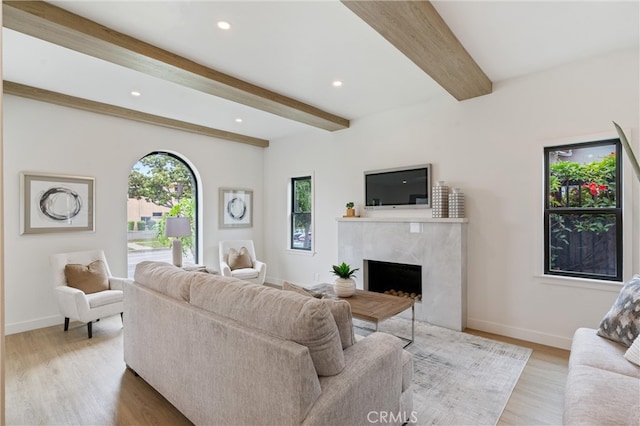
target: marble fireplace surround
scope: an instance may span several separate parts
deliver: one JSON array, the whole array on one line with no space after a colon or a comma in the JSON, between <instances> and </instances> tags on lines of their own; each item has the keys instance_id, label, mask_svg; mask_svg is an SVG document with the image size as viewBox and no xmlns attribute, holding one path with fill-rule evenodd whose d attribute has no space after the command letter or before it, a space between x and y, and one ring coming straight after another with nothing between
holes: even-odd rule
<instances>
[{"instance_id":1,"label":"marble fireplace surround","mask_svg":"<svg viewBox=\"0 0 640 426\"><path fill-rule=\"evenodd\" d=\"M415 304L415 314L417 320L459 331L466 327L466 292L467 274L466 269L467 219L395 218L338 218L338 261L350 264L352 268L360 268L360 272L364 271L364 259L418 265L422 265L422 301ZM363 274L359 273L356 278L357 288L364 289Z\"/></svg>"}]
</instances>

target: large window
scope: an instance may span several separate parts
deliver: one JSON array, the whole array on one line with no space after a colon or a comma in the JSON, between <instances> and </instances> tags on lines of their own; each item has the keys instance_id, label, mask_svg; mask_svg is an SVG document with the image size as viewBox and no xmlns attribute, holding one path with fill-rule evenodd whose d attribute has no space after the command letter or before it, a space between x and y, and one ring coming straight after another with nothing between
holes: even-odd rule
<instances>
[{"instance_id":1,"label":"large window","mask_svg":"<svg viewBox=\"0 0 640 426\"><path fill-rule=\"evenodd\" d=\"M195 175L187 163L177 156L166 152L153 152L139 160L132 169L129 176L128 201L127 209L128 223L128 277L133 277L136 264L145 260L172 262L171 241L165 234L166 217L182 216L190 218L193 234L180 238L183 249L183 264L192 264L198 261L197 242L197 188Z\"/></svg>"},{"instance_id":2,"label":"large window","mask_svg":"<svg viewBox=\"0 0 640 426\"><path fill-rule=\"evenodd\" d=\"M303 177L296 177L291 179L291 186L290 243L289 245L290 249L311 251L313 234L312 236L312 176L305 176Z\"/></svg>"},{"instance_id":3,"label":"large window","mask_svg":"<svg viewBox=\"0 0 640 426\"><path fill-rule=\"evenodd\" d=\"M545 148L545 208L544 212L545 240L545 274L622 281L622 214L620 144L618 139L550 147Z\"/></svg>"}]
</instances>

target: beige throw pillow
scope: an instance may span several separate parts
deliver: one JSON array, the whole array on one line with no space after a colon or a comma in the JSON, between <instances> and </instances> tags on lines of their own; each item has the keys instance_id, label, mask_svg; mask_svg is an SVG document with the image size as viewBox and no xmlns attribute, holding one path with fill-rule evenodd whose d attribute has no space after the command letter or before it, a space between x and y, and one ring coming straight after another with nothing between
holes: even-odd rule
<instances>
[{"instance_id":1,"label":"beige throw pillow","mask_svg":"<svg viewBox=\"0 0 640 426\"><path fill-rule=\"evenodd\" d=\"M241 269L248 268L252 268L253 266L252 260L246 247L241 247L239 252L233 248L229 249L228 260L228 264L231 270Z\"/></svg>"},{"instance_id":2,"label":"beige throw pillow","mask_svg":"<svg viewBox=\"0 0 640 426\"><path fill-rule=\"evenodd\" d=\"M624 355L625 359L639 366L640 366L640 335L634 341Z\"/></svg>"},{"instance_id":3,"label":"beige throw pillow","mask_svg":"<svg viewBox=\"0 0 640 426\"><path fill-rule=\"evenodd\" d=\"M67 264L65 267L65 276L68 286L76 288L83 291L86 294L94 293L106 290L109 290L109 286L107 270L105 263L99 259L87 265L75 264Z\"/></svg>"},{"instance_id":4,"label":"beige throw pillow","mask_svg":"<svg viewBox=\"0 0 640 426\"><path fill-rule=\"evenodd\" d=\"M342 348L343 350L351 346L355 343L355 338L351 311L350 304L345 300L332 299L323 297L322 302L327 304L333 317L339 332ZM286 291L291 291L311 297L315 297L319 296L297 285L284 281L283 284L282 289Z\"/></svg>"}]
</instances>

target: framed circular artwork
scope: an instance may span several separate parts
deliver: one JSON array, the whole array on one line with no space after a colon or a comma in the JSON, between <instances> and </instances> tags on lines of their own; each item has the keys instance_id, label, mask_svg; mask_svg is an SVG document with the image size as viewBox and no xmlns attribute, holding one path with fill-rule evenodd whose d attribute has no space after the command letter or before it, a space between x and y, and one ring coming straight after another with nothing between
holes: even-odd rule
<instances>
[{"instance_id":1,"label":"framed circular artwork","mask_svg":"<svg viewBox=\"0 0 640 426\"><path fill-rule=\"evenodd\" d=\"M248 189L220 188L220 205L219 224L220 228L252 227L252 201L253 191Z\"/></svg>"}]
</instances>

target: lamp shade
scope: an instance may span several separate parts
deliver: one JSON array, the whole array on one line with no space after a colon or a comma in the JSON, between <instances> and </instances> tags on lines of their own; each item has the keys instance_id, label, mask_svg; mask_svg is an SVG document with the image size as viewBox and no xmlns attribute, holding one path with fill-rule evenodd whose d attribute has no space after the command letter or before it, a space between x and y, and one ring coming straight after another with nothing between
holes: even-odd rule
<instances>
[{"instance_id":1,"label":"lamp shade","mask_svg":"<svg viewBox=\"0 0 640 426\"><path fill-rule=\"evenodd\" d=\"M189 218L185 217L169 217L166 219L165 230L165 235L168 237L182 237L191 235L191 231L190 222Z\"/></svg>"}]
</instances>

